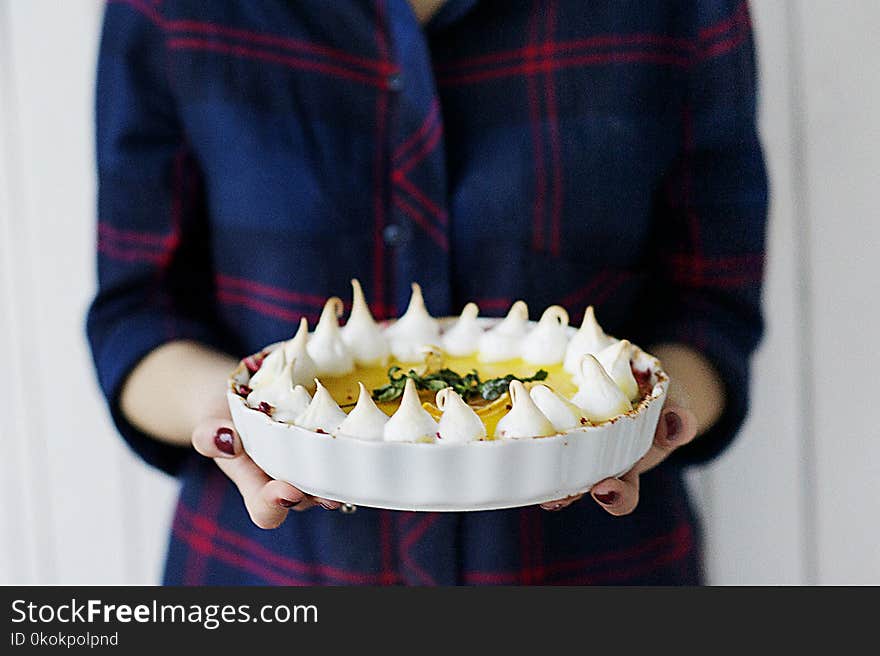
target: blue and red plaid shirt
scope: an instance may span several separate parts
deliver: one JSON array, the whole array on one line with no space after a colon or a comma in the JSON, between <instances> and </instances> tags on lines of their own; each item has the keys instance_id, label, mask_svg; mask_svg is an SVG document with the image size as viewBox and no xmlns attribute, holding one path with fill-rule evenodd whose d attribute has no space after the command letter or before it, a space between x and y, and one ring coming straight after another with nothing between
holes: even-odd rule
<instances>
[{"instance_id":1,"label":"blue and red plaid shirt","mask_svg":"<svg viewBox=\"0 0 880 656\"><path fill-rule=\"evenodd\" d=\"M99 380L120 432L142 457L183 480L164 576L167 583L281 584L699 583L698 532L682 481L682 466L714 457L730 441L746 414L750 356L762 332L760 302L768 187L755 123L756 87L753 41L747 3L729 0L448 1L428 24L420 26L406 0L282 1L117 0L108 4L100 51L97 102L99 288L87 321ZM414 514L362 508L350 515L320 510L292 514L280 529L265 532L253 526L234 487L209 460L142 435L121 415L119 389L138 360L166 341L191 338L240 356L291 335L301 315L314 322L327 295L346 295L351 277L361 278L377 317L395 316L407 306L411 280L420 282L433 315L455 314L472 299L486 315L501 314L520 297L534 309L560 302L577 322L590 303L607 329L646 346L671 341L693 345L715 364L725 383L728 404L714 428L642 479L640 505L632 515L615 519L587 499L555 514L532 507L498 512Z\"/></svg>"}]
</instances>

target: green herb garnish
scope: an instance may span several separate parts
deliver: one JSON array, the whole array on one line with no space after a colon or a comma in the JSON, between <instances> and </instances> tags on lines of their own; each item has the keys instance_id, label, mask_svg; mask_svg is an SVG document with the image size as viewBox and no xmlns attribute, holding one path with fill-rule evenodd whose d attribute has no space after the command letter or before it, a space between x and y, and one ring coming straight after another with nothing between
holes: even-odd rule
<instances>
[{"instance_id":1,"label":"green herb garnish","mask_svg":"<svg viewBox=\"0 0 880 656\"><path fill-rule=\"evenodd\" d=\"M388 402L399 398L403 393L407 378L414 380L417 389L421 390L438 391L449 386L467 402L479 397L487 401L494 401L507 391L511 381L518 380L524 383L545 380L549 372L542 369L537 371L533 376L524 378L509 374L505 376L482 381L477 371L473 370L463 376L447 368L421 375L411 369L403 374L401 366L393 366L388 370L389 384L371 391L373 399L378 402Z\"/></svg>"}]
</instances>

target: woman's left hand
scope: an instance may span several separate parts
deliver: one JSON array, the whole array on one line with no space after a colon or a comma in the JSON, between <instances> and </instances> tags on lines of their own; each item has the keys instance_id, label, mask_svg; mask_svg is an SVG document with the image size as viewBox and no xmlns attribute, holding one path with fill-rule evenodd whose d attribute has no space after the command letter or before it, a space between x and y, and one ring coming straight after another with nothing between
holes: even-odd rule
<instances>
[{"instance_id":1,"label":"woman's left hand","mask_svg":"<svg viewBox=\"0 0 880 656\"><path fill-rule=\"evenodd\" d=\"M664 461L673 451L694 439L697 431L697 419L693 412L671 400L662 411L651 448L628 472L617 478L607 478L594 485L589 492L595 501L610 514L617 516L627 515L635 509L639 500L639 476ZM583 497L582 494L540 504L542 509L550 511L561 510Z\"/></svg>"}]
</instances>

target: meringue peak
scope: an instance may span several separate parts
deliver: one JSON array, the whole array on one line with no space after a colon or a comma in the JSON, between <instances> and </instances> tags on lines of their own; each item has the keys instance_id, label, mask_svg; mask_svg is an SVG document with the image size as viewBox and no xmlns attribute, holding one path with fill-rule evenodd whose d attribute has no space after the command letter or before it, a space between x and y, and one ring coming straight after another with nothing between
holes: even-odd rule
<instances>
[{"instance_id":1,"label":"meringue peak","mask_svg":"<svg viewBox=\"0 0 880 656\"><path fill-rule=\"evenodd\" d=\"M305 412L311 402L312 398L306 388L301 385L295 385L292 390L288 390L285 397L280 400L278 404L273 404L275 408L272 417L278 421L293 424L298 416Z\"/></svg>"},{"instance_id":2,"label":"meringue peak","mask_svg":"<svg viewBox=\"0 0 880 656\"><path fill-rule=\"evenodd\" d=\"M440 340L440 333L439 322L428 313L420 285L415 282L411 284L412 292L407 310L398 320L386 329L385 334L389 340L392 355L400 362L416 362L420 361L422 347L429 345L437 345Z\"/></svg>"},{"instance_id":3,"label":"meringue peak","mask_svg":"<svg viewBox=\"0 0 880 656\"><path fill-rule=\"evenodd\" d=\"M478 345L478 359L483 362L496 362L513 359L520 355L521 341L528 331L528 306L524 301L518 300L513 304L504 318L490 329L481 335Z\"/></svg>"},{"instance_id":4,"label":"meringue peak","mask_svg":"<svg viewBox=\"0 0 880 656\"><path fill-rule=\"evenodd\" d=\"M247 396L248 405L254 408L258 407L261 401L271 402L266 397L275 395L275 390L264 395L264 390L275 388L283 389L289 383L292 389L292 378L285 381L284 376L290 373L290 363L287 359L284 348L280 347L272 351L264 358L258 371L254 373L248 385L252 390Z\"/></svg>"},{"instance_id":5,"label":"meringue peak","mask_svg":"<svg viewBox=\"0 0 880 656\"><path fill-rule=\"evenodd\" d=\"M297 331L292 338L284 343L284 349L288 359L293 359L303 351L307 351L306 347L309 339L308 321L306 317L301 317L299 322Z\"/></svg>"},{"instance_id":6,"label":"meringue peak","mask_svg":"<svg viewBox=\"0 0 880 656\"><path fill-rule=\"evenodd\" d=\"M325 387L321 384L319 380L315 378L316 391L308 406L294 421L295 425L309 430L331 434L335 433L347 416L338 405Z\"/></svg>"},{"instance_id":7,"label":"meringue peak","mask_svg":"<svg viewBox=\"0 0 880 656\"><path fill-rule=\"evenodd\" d=\"M628 398L607 373L595 356L588 354L581 359L581 375L579 379L579 391L571 401L582 410L587 419L595 423L603 422L612 418L630 411L632 407Z\"/></svg>"},{"instance_id":8,"label":"meringue peak","mask_svg":"<svg viewBox=\"0 0 880 656\"><path fill-rule=\"evenodd\" d=\"M390 350L381 328L375 321L370 311L361 284L355 277L351 282L353 290L353 299L351 312L345 326L341 328L341 337L351 353L356 364L361 365L383 365L387 363Z\"/></svg>"},{"instance_id":9,"label":"meringue peak","mask_svg":"<svg viewBox=\"0 0 880 656\"><path fill-rule=\"evenodd\" d=\"M512 304L504 318L494 329L500 332L509 333L516 333L520 332L522 324L528 321L529 317L529 312L528 305L523 300L518 300Z\"/></svg>"},{"instance_id":10,"label":"meringue peak","mask_svg":"<svg viewBox=\"0 0 880 656\"><path fill-rule=\"evenodd\" d=\"M252 390L247 398L248 405L253 408L259 408L262 403L268 403L272 408L272 418L280 422L291 423L306 409L312 399L307 390L301 385L294 383L293 376L295 361L291 360L286 362L284 369L272 382ZM279 349L283 359L284 355L283 349Z\"/></svg>"},{"instance_id":11,"label":"meringue peak","mask_svg":"<svg viewBox=\"0 0 880 656\"><path fill-rule=\"evenodd\" d=\"M378 408L363 383L359 382L359 396L355 406L338 428L338 432L347 435L373 441L382 440L384 427L389 419L387 415Z\"/></svg>"},{"instance_id":12,"label":"meringue peak","mask_svg":"<svg viewBox=\"0 0 880 656\"><path fill-rule=\"evenodd\" d=\"M603 349L619 341L606 334L596 320L594 307L591 305L586 308L580 328L571 339L566 350L564 360L564 369L577 376L580 370L580 362L585 353L595 355Z\"/></svg>"},{"instance_id":13,"label":"meringue peak","mask_svg":"<svg viewBox=\"0 0 880 656\"><path fill-rule=\"evenodd\" d=\"M342 314L343 304L339 297L331 297L325 303L318 323L313 334L307 343L307 350L317 367L318 375L338 377L345 375L354 370L354 360L342 338L338 321L338 317Z\"/></svg>"},{"instance_id":14,"label":"meringue peak","mask_svg":"<svg viewBox=\"0 0 880 656\"><path fill-rule=\"evenodd\" d=\"M629 341L624 339L608 346L601 350L595 357L603 367L610 377L630 401L635 401L639 395L638 384L632 372L630 361L634 347Z\"/></svg>"},{"instance_id":15,"label":"meringue peak","mask_svg":"<svg viewBox=\"0 0 880 656\"><path fill-rule=\"evenodd\" d=\"M442 335L442 346L446 353L454 357L465 357L474 354L478 348L478 343L483 331L477 320L479 313L479 309L476 303L469 302L464 307L459 317L452 327Z\"/></svg>"},{"instance_id":16,"label":"meringue peak","mask_svg":"<svg viewBox=\"0 0 880 656\"><path fill-rule=\"evenodd\" d=\"M569 340L567 332L569 321L569 316L566 310L558 305L552 305L545 310L536 327L523 338L521 358L528 363L550 365L563 362Z\"/></svg>"},{"instance_id":17,"label":"meringue peak","mask_svg":"<svg viewBox=\"0 0 880 656\"><path fill-rule=\"evenodd\" d=\"M420 315L424 314L429 316L424 299L421 285L415 282L411 282L411 295L408 307L401 319L405 318L409 315Z\"/></svg>"},{"instance_id":18,"label":"meringue peak","mask_svg":"<svg viewBox=\"0 0 880 656\"><path fill-rule=\"evenodd\" d=\"M317 365L308 352L309 332L307 319L302 317L297 331L293 338L284 343L284 350L287 360L294 362L292 369L292 379L295 384L301 385L310 390L314 390L314 380L317 375Z\"/></svg>"},{"instance_id":19,"label":"meringue peak","mask_svg":"<svg viewBox=\"0 0 880 656\"><path fill-rule=\"evenodd\" d=\"M557 432L550 420L544 415L535 403L523 383L514 379L510 384L509 391L512 406L510 411L500 419L496 427L495 434L496 438L521 438L550 436Z\"/></svg>"},{"instance_id":20,"label":"meringue peak","mask_svg":"<svg viewBox=\"0 0 880 656\"><path fill-rule=\"evenodd\" d=\"M541 384L532 387L528 392L537 407L548 419L556 430L562 432L585 425L588 421L580 408L545 385Z\"/></svg>"},{"instance_id":21,"label":"meringue peak","mask_svg":"<svg viewBox=\"0 0 880 656\"><path fill-rule=\"evenodd\" d=\"M433 442L436 438L439 431L439 426L432 416L424 409L420 401L414 380L408 378L406 383L399 407L383 426L383 440L394 442Z\"/></svg>"},{"instance_id":22,"label":"meringue peak","mask_svg":"<svg viewBox=\"0 0 880 656\"><path fill-rule=\"evenodd\" d=\"M439 429L439 438L448 443L460 443L484 439L486 435L486 429L481 419L459 394L454 391L450 386L437 392L436 399L436 405L443 413L438 423Z\"/></svg>"},{"instance_id":23,"label":"meringue peak","mask_svg":"<svg viewBox=\"0 0 880 656\"><path fill-rule=\"evenodd\" d=\"M281 374L287 364L287 357L283 346L274 349L263 358L259 368L250 378L248 386L253 390L272 384Z\"/></svg>"}]
</instances>

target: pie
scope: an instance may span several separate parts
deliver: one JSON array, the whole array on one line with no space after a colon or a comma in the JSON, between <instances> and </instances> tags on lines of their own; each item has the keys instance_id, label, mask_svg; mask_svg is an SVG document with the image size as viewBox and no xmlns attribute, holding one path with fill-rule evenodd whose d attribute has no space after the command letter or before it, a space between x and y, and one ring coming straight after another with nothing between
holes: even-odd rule
<instances>
[{"instance_id":1,"label":"pie","mask_svg":"<svg viewBox=\"0 0 880 656\"><path fill-rule=\"evenodd\" d=\"M651 397L658 379L665 379L657 361L631 342L607 335L598 323L592 305L586 309L580 328L570 328L567 310L557 305L547 307L537 321L530 321L527 304L516 300L502 320L481 319L476 303L467 303L459 317L439 319L428 314L420 286L414 282L408 310L394 322L375 322L358 281L354 279L352 309L344 325L339 326L344 304L339 297L328 298L313 333L304 317L295 336L245 359L229 383L232 394L241 398L250 411L263 413L275 422L295 426L319 435L342 436L368 441L449 444L482 441L539 439L615 422L621 417L635 415Z\"/></svg>"}]
</instances>

